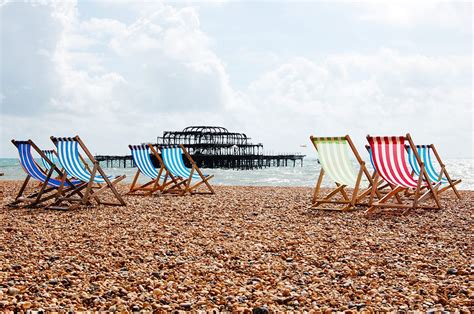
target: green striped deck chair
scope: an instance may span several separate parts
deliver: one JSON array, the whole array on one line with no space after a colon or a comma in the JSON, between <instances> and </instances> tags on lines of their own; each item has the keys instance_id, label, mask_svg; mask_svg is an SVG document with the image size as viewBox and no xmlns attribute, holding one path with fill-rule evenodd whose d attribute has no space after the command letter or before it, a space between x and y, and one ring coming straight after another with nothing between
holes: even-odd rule
<instances>
[{"instance_id":1,"label":"green striped deck chair","mask_svg":"<svg viewBox=\"0 0 474 314\"><path fill-rule=\"evenodd\" d=\"M364 162L357 151L349 136L344 137L310 137L312 143L317 151L319 160L321 165L321 169L313 195L312 202L312 209L348 210L353 209L358 205L370 205L361 201L369 196L372 189L373 179ZM321 186L325 173L337 186L324 197L320 197ZM351 152L359 165L357 170L350 158L349 152ZM347 188L353 188L351 197ZM336 205L329 208L327 208L327 204Z\"/></svg>"}]
</instances>

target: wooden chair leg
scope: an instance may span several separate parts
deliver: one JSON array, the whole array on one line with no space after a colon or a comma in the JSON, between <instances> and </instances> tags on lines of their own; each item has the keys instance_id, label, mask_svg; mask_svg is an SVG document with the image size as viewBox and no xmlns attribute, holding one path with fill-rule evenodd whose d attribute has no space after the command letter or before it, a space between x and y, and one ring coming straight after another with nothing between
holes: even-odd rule
<instances>
[{"instance_id":1,"label":"wooden chair leg","mask_svg":"<svg viewBox=\"0 0 474 314\"><path fill-rule=\"evenodd\" d=\"M17 205L16 204L20 203L21 202L17 200L23 195L23 194L26 188L31 177L32 176L28 175L27 176L24 181L14 201L6 205L10 207Z\"/></svg>"},{"instance_id":2,"label":"wooden chair leg","mask_svg":"<svg viewBox=\"0 0 474 314\"><path fill-rule=\"evenodd\" d=\"M207 187L210 191L211 194L215 194L215 192L213 188L208 181L215 176L213 175L206 177L203 176L201 172L200 176L202 180L202 181Z\"/></svg>"},{"instance_id":3,"label":"wooden chair leg","mask_svg":"<svg viewBox=\"0 0 474 314\"><path fill-rule=\"evenodd\" d=\"M418 200L420 191L421 189L421 185L423 177L421 174L418 179L417 185L417 189L416 187L413 203L413 209L415 209L417 205ZM424 173L424 165L422 162L421 166L421 170L420 173Z\"/></svg>"},{"instance_id":4,"label":"wooden chair leg","mask_svg":"<svg viewBox=\"0 0 474 314\"><path fill-rule=\"evenodd\" d=\"M41 187L39 192L34 203L35 204L39 202L41 198L49 180L50 179L53 172L53 168L50 168L50 170L48 172L46 179L44 183ZM33 207L33 204L32 205Z\"/></svg>"},{"instance_id":5,"label":"wooden chair leg","mask_svg":"<svg viewBox=\"0 0 474 314\"><path fill-rule=\"evenodd\" d=\"M369 200L369 206L371 206L372 205L376 190L377 190L378 186L379 175L378 172L375 172L375 177L374 177L372 189Z\"/></svg>"},{"instance_id":6,"label":"wooden chair leg","mask_svg":"<svg viewBox=\"0 0 474 314\"><path fill-rule=\"evenodd\" d=\"M215 176L213 175L206 177L202 180L190 187L190 191L192 191L196 189L198 187L203 184L205 184L211 179ZM211 188L209 192L205 193L207 192L198 193L200 192L191 192L194 194L215 194L214 190Z\"/></svg>"},{"instance_id":7,"label":"wooden chair leg","mask_svg":"<svg viewBox=\"0 0 474 314\"><path fill-rule=\"evenodd\" d=\"M97 164L97 170L104 179L106 181L106 185L110 188L112 192L115 196L116 198L119 202L121 206L125 206L126 204L122 197L121 196L116 189L114 185L115 184L112 184L110 180L102 169L98 163ZM114 180L116 183L124 179L125 177L125 175L124 175Z\"/></svg>"},{"instance_id":8,"label":"wooden chair leg","mask_svg":"<svg viewBox=\"0 0 474 314\"><path fill-rule=\"evenodd\" d=\"M81 202L83 204L81 205L86 205L86 204L89 199L89 195L91 192L92 187L97 170L97 164L95 164L92 170L89 182L87 184L86 191L85 189L84 195Z\"/></svg>"},{"instance_id":9,"label":"wooden chair leg","mask_svg":"<svg viewBox=\"0 0 474 314\"><path fill-rule=\"evenodd\" d=\"M192 167L190 173L190 175L189 175L187 183L185 187L185 192L190 192L190 188L189 190L191 184L192 178L194 171L194 167Z\"/></svg>"},{"instance_id":10,"label":"wooden chair leg","mask_svg":"<svg viewBox=\"0 0 474 314\"><path fill-rule=\"evenodd\" d=\"M355 186L353 192L351 203L352 206L355 206L356 201L358 197L357 198L358 194L359 188L361 181L363 172L363 168L362 165L359 171Z\"/></svg>"},{"instance_id":11,"label":"wooden chair leg","mask_svg":"<svg viewBox=\"0 0 474 314\"><path fill-rule=\"evenodd\" d=\"M138 179L141 171L138 168L137 171L135 175L134 174L134 178L131 185L130 190L128 193L131 193L135 191L135 189L134 189Z\"/></svg>"},{"instance_id":12,"label":"wooden chair leg","mask_svg":"<svg viewBox=\"0 0 474 314\"><path fill-rule=\"evenodd\" d=\"M452 188L458 199L461 199L461 195L460 194L455 186L457 183L455 183L454 183L446 169L445 165L444 164L441 159L441 158L436 149L434 145L430 145L431 149L433 152L437 160L441 167L441 173L445 173L444 174L449 183L450 187L452 187ZM460 180L456 180L460 182L462 181Z\"/></svg>"},{"instance_id":13,"label":"wooden chair leg","mask_svg":"<svg viewBox=\"0 0 474 314\"><path fill-rule=\"evenodd\" d=\"M320 189L323 179L324 174L324 170L325 169L321 168L320 173L318 177L317 183L315 187L312 199L312 203L315 203L316 200L319 195Z\"/></svg>"}]
</instances>

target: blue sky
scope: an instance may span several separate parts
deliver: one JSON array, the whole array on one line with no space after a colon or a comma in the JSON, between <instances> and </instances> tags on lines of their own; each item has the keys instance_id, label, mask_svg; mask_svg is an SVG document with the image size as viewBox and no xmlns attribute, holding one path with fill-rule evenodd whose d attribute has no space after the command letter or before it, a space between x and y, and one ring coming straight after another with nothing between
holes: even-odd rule
<instances>
[{"instance_id":1,"label":"blue sky","mask_svg":"<svg viewBox=\"0 0 474 314\"><path fill-rule=\"evenodd\" d=\"M0 156L8 157L16 155L10 139L32 138L45 148L50 147L49 136L81 135L95 153L127 154L127 144L152 141L165 130L178 130L190 125L211 124L246 133L272 151L302 151L313 155L311 148L301 149L300 144L309 144L309 134L325 136L349 133L361 148L367 134L404 134L409 131L418 143L436 143L446 157L473 157L472 122L472 3L460 1L410 1L394 3L390 1L330 1L213 1L203 2L121 1L39 2L29 3L0 1L1 27L1 82L0 86L1 122Z\"/></svg>"}]
</instances>

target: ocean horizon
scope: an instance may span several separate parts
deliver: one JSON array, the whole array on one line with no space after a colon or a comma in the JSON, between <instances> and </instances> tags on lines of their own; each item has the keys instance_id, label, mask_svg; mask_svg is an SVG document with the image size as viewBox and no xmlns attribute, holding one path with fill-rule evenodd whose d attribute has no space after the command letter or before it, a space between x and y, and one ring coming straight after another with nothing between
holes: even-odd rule
<instances>
[{"instance_id":1,"label":"ocean horizon","mask_svg":"<svg viewBox=\"0 0 474 314\"><path fill-rule=\"evenodd\" d=\"M305 157L301 167L298 163L295 167L291 166L285 167L269 167L260 169L246 170L224 169L215 169L203 168L203 174L215 175L211 182L216 185L239 186L278 186L301 187L314 187L320 170L320 166L315 157ZM461 179L462 181L458 186L459 189L466 190L474 190L474 179L471 175L474 169L474 159L468 158L452 159L444 160L449 174L452 179ZM0 176L0 180L23 180L26 175L16 158L0 158L0 170L4 175ZM112 175L126 174L125 183L131 183L136 172L137 168L108 168L101 164L106 173ZM322 184L326 187L331 186L332 182L326 176ZM370 171L373 170L369 161L365 161ZM140 177L142 182L147 179L142 174ZM435 170L440 170L438 166Z\"/></svg>"}]
</instances>

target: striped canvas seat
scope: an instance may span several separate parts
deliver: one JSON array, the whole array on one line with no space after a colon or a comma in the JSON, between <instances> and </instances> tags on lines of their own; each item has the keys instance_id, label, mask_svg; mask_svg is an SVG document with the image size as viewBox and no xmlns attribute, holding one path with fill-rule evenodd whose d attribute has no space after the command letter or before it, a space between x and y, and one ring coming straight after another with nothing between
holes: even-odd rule
<instances>
[{"instance_id":1,"label":"striped canvas seat","mask_svg":"<svg viewBox=\"0 0 474 314\"><path fill-rule=\"evenodd\" d=\"M317 146L318 155L321 165L331 178L334 181L340 184L352 187L356 185L358 174L358 172L355 168L349 156L350 146L345 138L315 138L314 142ZM367 182L363 182L362 186L367 186Z\"/></svg>"},{"instance_id":2,"label":"striped canvas seat","mask_svg":"<svg viewBox=\"0 0 474 314\"><path fill-rule=\"evenodd\" d=\"M84 182L89 182L91 178L91 174L84 166L80 158L79 153L79 144L77 141L65 138L57 138L57 147L58 159L61 165L66 171L69 175L78 179ZM104 183L105 179L100 175L97 175L93 178L93 182L98 183ZM109 179L113 178L113 176L108 176Z\"/></svg>"},{"instance_id":3,"label":"striped canvas seat","mask_svg":"<svg viewBox=\"0 0 474 314\"><path fill-rule=\"evenodd\" d=\"M44 155L52 162L56 164L56 158L53 150L43 150ZM43 158L41 158L42 163L46 170L49 170L51 167L49 163Z\"/></svg>"},{"instance_id":4,"label":"striped canvas seat","mask_svg":"<svg viewBox=\"0 0 474 314\"><path fill-rule=\"evenodd\" d=\"M405 137L397 137L370 137L369 140L370 147L375 168L381 177L387 182L393 185L409 188L416 188L418 185L418 180L414 178L411 174L410 168L407 161L407 155L405 149ZM422 185L427 185L427 183L423 180Z\"/></svg>"},{"instance_id":5,"label":"striped canvas seat","mask_svg":"<svg viewBox=\"0 0 474 314\"><path fill-rule=\"evenodd\" d=\"M150 148L146 145L128 145L131 151L132 157L136 165L141 172L148 177L152 179L157 179L159 175L158 170L154 166L150 157ZM164 175L161 175L161 178L164 178Z\"/></svg>"},{"instance_id":6,"label":"striped canvas seat","mask_svg":"<svg viewBox=\"0 0 474 314\"><path fill-rule=\"evenodd\" d=\"M191 170L186 167L182 155L182 149L178 147L173 147L169 148L162 148L162 158L164 163L166 167L174 176L184 178L189 178L191 174ZM199 179L201 178L198 173L194 172L191 177L194 179Z\"/></svg>"},{"instance_id":7,"label":"striped canvas seat","mask_svg":"<svg viewBox=\"0 0 474 314\"><path fill-rule=\"evenodd\" d=\"M438 180L439 176L439 172L435 170L431 157L431 150L429 146L423 145L417 145L416 147L418 154L425 166L425 170L426 170L429 177L432 182L439 182L442 184L447 184L448 180L442 177L441 180ZM420 168L417 162L416 157L412 150L410 146L406 146L408 153L408 159L411 167L414 173L418 176L420 176Z\"/></svg>"},{"instance_id":8,"label":"striped canvas seat","mask_svg":"<svg viewBox=\"0 0 474 314\"><path fill-rule=\"evenodd\" d=\"M39 168L34 159L31 152L31 145L27 142L18 142L17 146L19 153L20 160L20 164L26 173L36 180L46 184L57 188L61 186L61 181L50 177L47 181L47 176L40 167ZM80 181L70 181L75 185L80 183ZM66 187L70 186L69 182L65 182L64 185ZM43 163L44 162L48 163L44 159ZM50 166L48 170L51 168Z\"/></svg>"}]
</instances>

